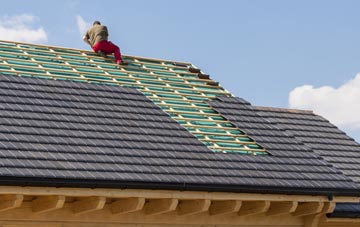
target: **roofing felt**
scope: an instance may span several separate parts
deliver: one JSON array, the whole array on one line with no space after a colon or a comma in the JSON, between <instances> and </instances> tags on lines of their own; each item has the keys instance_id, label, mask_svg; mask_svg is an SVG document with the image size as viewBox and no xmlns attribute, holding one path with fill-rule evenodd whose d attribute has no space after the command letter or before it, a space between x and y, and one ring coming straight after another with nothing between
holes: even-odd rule
<instances>
[{"instance_id":1,"label":"roofing felt","mask_svg":"<svg viewBox=\"0 0 360 227\"><path fill-rule=\"evenodd\" d=\"M252 192L307 194L350 195L359 193L355 184L324 161L311 152L303 151L293 157L284 155L244 155L237 153L220 153L212 151L139 91L131 88L64 81L60 81L13 76L0 76L0 93L2 97L0 104L0 184L56 186L98 187L154 188L190 190Z\"/></svg>"},{"instance_id":2,"label":"roofing felt","mask_svg":"<svg viewBox=\"0 0 360 227\"><path fill-rule=\"evenodd\" d=\"M218 95L233 96L228 92L202 72L190 63L179 62L130 56L124 56L124 60L130 64L127 66L123 66L119 69L114 63L114 57L102 58L89 51L58 47L0 41L0 72L5 74L62 80L66 80L113 85L135 88L139 90L173 118L212 150L222 152L237 152L247 154L267 154L264 149L210 107L206 102Z\"/></svg>"}]
</instances>

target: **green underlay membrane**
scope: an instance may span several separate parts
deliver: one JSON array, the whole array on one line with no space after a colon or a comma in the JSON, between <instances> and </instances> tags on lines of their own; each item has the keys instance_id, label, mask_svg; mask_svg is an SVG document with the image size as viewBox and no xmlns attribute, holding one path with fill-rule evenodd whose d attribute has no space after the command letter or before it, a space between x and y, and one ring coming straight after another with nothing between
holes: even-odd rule
<instances>
[{"instance_id":1,"label":"green underlay membrane","mask_svg":"<svg viewBox=\"0 0 360 227\"><path fill-rule=\"evenodd\" d=\"M128 78L116 78L115 80L119 82L133 83L137 83L136 82L134 79Z\"/></svg>"},{"instance_id":2,"label":"green underlay membrane","mask_svg":"<svg viewBox=\"0 0 360 227\"><path fill-rule=\"evenodd\" d=\"M212 135L208 136L210 139L219 140L224 140L233 141L235 140L234 137L228 136L223 136Z\"/></svg>"},{"instance_id":3,"label":"green underlay membrane","mask_svg":"<svg viewBox=\"0 0 360 227\"><path fill-rule=\"evenodd\" d=\"M112 78L110 77L102 76L88 75L84 74L83 77L90 79L106 80L112 80Z\"/></svg>"},{"instance_id":4,"label":"green underlay membrane","mask_svg":"<svg viewBox=\"0 0 360 227\"><path fill-rule=\"evenodd\" d=\"M72 70L71 67L63 65L58 65L46 64L42 64L42 67L50 69L56 69L60 70L65 71L65 70L70 71Z\"/></svg>"},{"instance_id":5,"label":"green underlay membrane","mask_svg":"<svg viewBox=\"0 0 360 227\"><path fill-rule=\"evenodd\" d=\"M70 77L78 78L81 77L80 75L73 72L74 73L69 72L65 72L53 71L49 70L49 72L53 75L63 76Z\"/></svg>"},{"instance_id":6,"label":"green underlay membrane","mask_svg":"<svg viewBox=\"0 0 360 227\"><path fill-rule=\"evenodd\" d=\"M0 65L0 69L5 70L10 70L12 69L8 66L4 65ZM3 73L3 72L2 71L2 73Z\"/></svg>"},{"instance_id":7,"label":"green underlay membrane","mask_svg":"<svg viewBox=\"0 0 360 227\"><path fill-rule=\"evenodd\" d=\"M52 57L56 57L56 54L52 53L37 52L35 51L26 51L28 54L33 55L43 56Z\"/></svg>"},{"instance_id":8,"label":"green underlay membrane","mask_svg":"<svg viewBox=\"0 0 360 227\"><path fill-rule=\"evenodd\" d=\"M152 65L145 65L146 68L151 69L164 70L168 69L164 66L160 66Z\"/></svg>"},{"instance_id":9,"label":"green underlay membrane","mask_svg":"<svg viewBox=\"0 0 360 227\"><path fill-rule=\"evenodd\" d=\"M200 115L190 114L181 114L181 117L186 118L201 119L208 120L208 117Z\"/></svg>"},{"instance_id":10,"label":"green underlay membrane","mask_svg":"<svg viewBox=\"0 0 360 227\"><path fill-rule=\"evenodd\" d=\"M168 92L173 92L173 90L169 88L159 87L147 86L147 88L149 91ZM177 97L179 96L175 96L171 94L159 94L159 97L166 97L168 98Z\"/></svg>"},{"instance_id":11,"label":"green underlay membrane","mask_svg":"<svg viewBox=\"0 0 360 227\"><path fill-rule=\"evenodd\" d=\"M191 103L185 102L187 101L172 100L167 100L166 103L169 104L182 105L191 106Z\"/></svg>"},{"instance_id":12,"label":"green underlay membrane","mask_svg":"<svg viewBox=\"0 0 360 227\"><path fill-rule=\"evenodd\" d=\"M123 56L123 60L128 63L128 66L116 66L113 55L109 55L105 58L98 56L95 52L56 47L6 42L0 41L0 73L7 75L13 75L40 78L119 86L137 89L156 104L171 117L215 152L263 155L269 154L263 148L219 114L207 103L218 96L233 96L220 86L208 85L209 79L200 79L197 73L191 73L187 67L195 67L189 63L182 63L165 60L150 59L128 56Z\"/></svg>"}]
</instances>

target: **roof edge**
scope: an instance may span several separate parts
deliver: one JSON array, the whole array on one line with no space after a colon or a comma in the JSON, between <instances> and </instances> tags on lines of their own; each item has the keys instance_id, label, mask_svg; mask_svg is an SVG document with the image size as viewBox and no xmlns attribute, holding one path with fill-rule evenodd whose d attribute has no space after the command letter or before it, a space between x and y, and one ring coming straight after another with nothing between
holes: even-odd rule
<instances>
[{"instance_id":1,"label":"roof edge","mask_svg":"<svg viewBox=\"0 0 360 227\"><path fill-rule=\"evenodd\" d=\"M67 179L41 178L28 178L24 177L20 178L12 177L2 177L0 180L0 185L5 186L31 186L54 187L64 187L87 188L107 188L130 189L142 189L165 190L196 191L219 192L250 193L273 194L302 195L316 195L327 196L331 201L334 196L360 196L360 192L357 188L351 189L311 188L278 187L263 187L248 185L236 185L214 184L215 185L203 184L173 183L134 181L126 181L96 180Z\"/></svg>"},{"instance_id":2,"label":"roof edge","mask_svg":"<svg viewBox=\"0 0 360 227\"><path fill-rule=\"evenodd\" d=\"M314 114L313 110L294 109L290 108L284 108L274 107L258 106L252 106L257 110L273 111L278 112L285 112L289 113L287 112L296 113L301 113Z\"/></svg>"},{"instance_id":3,"label":"roof edge","mask_svg":"<svg viewBox=\"0 0 360 227\"><path fill-rule=\"evenodd\" d=\"M81 49L75 48L66 47L49 45L41 44L37 44L24 42L20 42L7 40L1 40L0 38L0 42L16 44L30 45L33 46L53 48L61 49L66 50L72 50L84 52L89 53L95 53L90 50ZM190 62L179 61L166 59L150 58L133 55L128 55L122 54L123 57L130 57L140 59L150 60L161 61L167 61L175 63L187 64L192 66L194 65Z\"/></svg>"}]
</instances>

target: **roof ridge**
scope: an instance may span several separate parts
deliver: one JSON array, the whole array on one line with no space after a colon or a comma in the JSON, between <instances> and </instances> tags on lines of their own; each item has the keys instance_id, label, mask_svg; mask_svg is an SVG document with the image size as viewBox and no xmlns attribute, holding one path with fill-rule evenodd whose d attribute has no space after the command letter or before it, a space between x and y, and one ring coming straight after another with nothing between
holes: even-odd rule
<instances>
[{"instance_id":1,"label":"roof ridge","mask_svg":"<svg viewBox=\"0 0 360 227\"><path fill-rule=\"evenodd\" d=\"M290 108L275 107L259 106L252 106L257 110L262 110L269 111L282 112L299 113L301 113L314 114L313 110L296 109Z\"/></svg>"},{"instance_id":2,"label":"roof ridge","mask_svg":"<svg viewBox=\"0 0 360 227\"><path fill-rule=\"evenodd\" d=\"M90 50L81 49L75 48L58 46L41 44L29 43L25 42L21 42L6 40L1 40L0 38L0 42L9 43L11 43L17 45L17 44L37 46L39 47L54 48L66 50L73 50L82 52L86 53L90 53L93 54L94 52ZM151 58L147 57L138 56L134 55L130 55L122 54L123 57L129 57L133 58L149 60L162 61L166 61L176 63L192 65L192 66L194 65L190 62L179 61L168 59Z\"/></svg>"}]
</instances>

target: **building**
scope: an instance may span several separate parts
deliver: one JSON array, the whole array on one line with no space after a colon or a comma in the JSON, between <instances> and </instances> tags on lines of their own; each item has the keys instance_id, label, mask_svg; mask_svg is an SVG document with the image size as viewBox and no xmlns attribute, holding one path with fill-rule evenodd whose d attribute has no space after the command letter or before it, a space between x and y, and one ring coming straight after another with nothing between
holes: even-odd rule
<instances>
[{"instance_id":1,"label":"building","mask_svg":"<svg viewBox=\"0 0 360 227\"><path fill-rule=\"evenodd\" d=\"M285 227L348 226L360 226L360 186L360 145L325 119L309 111L283 109L253 106L245 100L235 97L202 71L190 63L129 56L124 56L129 65L119 69L112 62L112 58L101 58L88 51L58 47L0 41L0 129L0 200L0 225L7 227L24 226L107 226L281 226Z\"/></svg>"}]
</instances>

